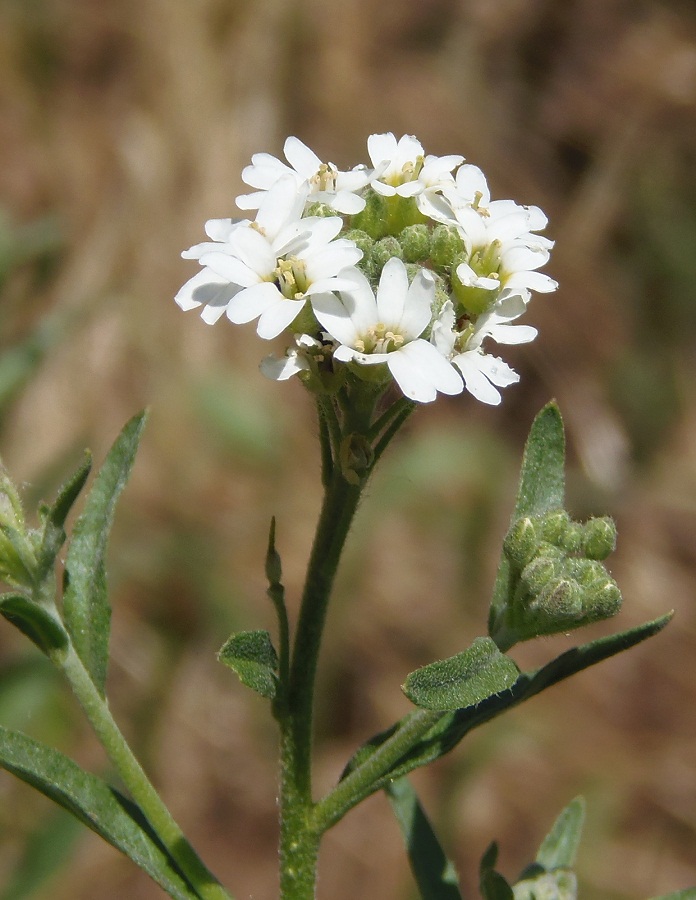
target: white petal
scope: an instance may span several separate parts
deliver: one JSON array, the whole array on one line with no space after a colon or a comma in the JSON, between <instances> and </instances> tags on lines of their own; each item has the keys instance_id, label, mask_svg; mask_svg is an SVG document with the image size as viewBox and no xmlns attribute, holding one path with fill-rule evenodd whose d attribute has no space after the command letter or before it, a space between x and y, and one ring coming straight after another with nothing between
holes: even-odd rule
<instances>
[{"instance_id":1,"label":"white petal","mask_svg":"<svg viewBox=\"0 0 696 900\"><path fill-rule=\"evenodd\" d=\"M275 338L291 324L305 305L306 300L291 300L283 297L279 302L269 306L260 316L257 331L260 337L269 340Z\"/></svg>"},{"instance_id":2,"label":"white petal","mask_svg":"<svg viewBox=\"0 0 696 900\"><path fill-rule=\"evenodd\" d=\"M234 251L234 255L261 277L269 275L273 272L277 264L277 259L267 239L254 228L249 227L237 229L231 238L231 245Z\"/></svg>"},{"instance_id":3,"label":"white petal","mask_svg":"<svg viewBox=\"0 0 696 900\"><path fill-rule=\"evenodd\" d=\"M208 268L204 268L185 283L175 296L175 302L185 311L193 309L205 304L221 305L224 297L228 298L223 302L228 302L239 289L235 286L230 284L228 279L222 278Z\"/></svg>"},{"instance_id":4,"label":"white petal","mask_svg":"<svg viewBox=\"0 0 696 900\"><path fill-rule=\"evenodd\" d=\"M435 285L433 277L427 269L420 269L409 287L403 312L398 324L400 332L407 338L412 339L419 338L430 322L432 317L432 309L435 293Z\"/></svg>"},{"instance_id":5,"label":"white petal","mask_svg":"<svg viewBox=\"0 0 696 900\"><path fill-rule=\"evenodd\" d=\"M393 133L389 132L384 134L373 134L369 136L367 141L368 153L373 166L377 166L384 161L391 160L395 154L397 149L397 143Z\"/></svg>"},{"instance_id":6,"label":"white petal","mask_svg":"<svg viewBox=\"0 0 696 900\"><path fill-rule=\"evenodd\" d=\"M325 330L340 344L352 346L358 340L360 335L344 303L332 293L321 293L309 297L316 318Z\"/></svg>"},{"instance_id":7,"label":"white petal","mask_svg":"<svg viewBox=\"0 0 696 900\"><path fill-rule=\"evenodd\" d=\"M429 380L438 391L451 395L460 393L463 388L462 380L460 376L447 359L443 357L434 345L421 339L405 344L401 349L390 354L390 358L398 355L408 360L409 365L418 370L422 377Z\"/></svg>"},{"instance_id":8,"label":"white petal","mask_svg":"<svg viewBox=\"0 0 696 900\"><path fill-rule=\"evenodd\" d=\"M205 222L205 232L213 241L224 242L228 241L231 233L243 222L239 219L226 218L222 219L212 219Z\"/></svg>"},{"instance_id":9,"label":"white petal","mask_svg":"<svg viewBox=\"0 0 696 900\"><path fill-rule=\"evenodd\" d=\"M230 304L227 309L227 316L234 324L243 324L253 320L282 299L280 291L273 283L263 282L247 288L239 293Z\"/></svg>"},{"instance_id":10,"label":"white petal","mask_svg":"<svg viewBox=\"0 0 696 900\"><path fill-rule=\"evenodd\" d=\"M300 140L297 137L291 136L286 139L284 146L284 152L288 161L303 179L309 179L317 172L322 164L322 162L316 154Z\"/></svg>"},{"instance_id":11,"label":"white petal","mask_svg":"<svg viewBox=\"0 0 696 900\"><path fill-rule=\"evenodd\" d=\"M278 358L271 355L263 359L260 365L260 369L263 375L273 380L281 381L286 380L304 370L309 369L309 365L303 356L292 351L288 356Z\"/></svg>"},{"instance_id":12,"label":"white petal","mask_svg":"<svg viewBox=\"0 0 696 900\"><path fill-rule=\"evenodd\" d=\"M546 293L555 291L558 287L558 282L543 273L532 271L514 273L505 280L506 287L511 288L528 288L541 293Z\"/></svg>"},{"instance_id":13,"label":"white petal","mask_svg":"<svg viewBox=\"0 0 696 900\"><path fill-rule=\"evenodd\" d=\"M502 324L495 324L488 329L488 333L492 339L499 343L504 344L513 345L526 343L534 340L538 333L537 329L531 326Z\"/></svg>"},{"instance_id":14,"label":"white petal","mask_svg":"<svg viewBox=\"0 0 696 900\"><path fill-rule=\"evenodd\" d=\"M319 192L316 197L319 202L323 202L339 212L348 215L353 215L362 211L365 207L366 203L364 199L347 190L342 190L333 195L328 192Z\"/></svg>"},{"instance_id":15,"label":"white petal","mask_svg":"<svg viewBox=\"0 0 696 900\"><path fill-rule=\"evenodd\" d=\"M234 284L244 287L248 287L260 281L260 276L243 263L240 259L233 257L221 252L204 253L201 258L201 264L209 267L219 276Z\"/></svg>"},{"instance_id":16,"label":"white petal","mask_svg":"<svg viewBox=\"0 0 696 900\"><path fill-rule=\"evenodd\" d=\"M381 274L376 298L379 320L388 326L397 326L401 321L403 314L409 285L407 272L404 263L397 257L391 257L384 266Z\"/></svg>"},{"instance_id":17,"label":"white petal","mask_svg":"<svg viewBox=\"0 0 696 900\"><path fill-rule=\"evenodd\" d=\"M423 375L420 371L409 362L408 358L403 355L401 351L395 351L389 354L388 366L392 375L404 394L409 398L418 402L431 402L437 397L437 391L431 380Z\"/></svg>"},{"instance_id":18,"label":"white petal","mask_svg":"<svg viewBox=\"0 0 696 900\"><path fill-rule=\"evenodd\" d=\"M475 351L471 351L456 356L453 360L462 373L466 388L478 401L491 405L498 405L502 398L500 393L491 383L481 370L480 365L481 354Z\"/></svg>"}]
</instances>

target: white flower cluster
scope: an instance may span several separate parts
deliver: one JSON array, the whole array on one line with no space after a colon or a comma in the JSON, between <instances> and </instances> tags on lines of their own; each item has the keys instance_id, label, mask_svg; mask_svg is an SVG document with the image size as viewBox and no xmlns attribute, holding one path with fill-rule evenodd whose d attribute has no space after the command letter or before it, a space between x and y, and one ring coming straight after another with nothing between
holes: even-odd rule
<instances>
[{"instance_id":1,"label":"white flower cluster","mask_svg":"<svg viewBox=\"0 0 696 900\"><path fill-rule=\"evenodd\" d=\"M432 401L439 392L452 395L467 390L483 403L500 403L500 388L520 380L515 370L483 348L486 341L511 344L529 342L537 335L533 327L511 324L524 313L532 291L551 292L558 284L537 270L547 262L553 242L537 233L548 223L540 208L521 206L510 200L491 200L484 173L458 156L426 156L418 139L407 135L398 140L389 133L371 135L367 141L371 167L361 165L344 172L321 160L296 137L288 137L284 149L287 164L267 153L255 154L241 176L256 192L236 198L239 209L255 211L255 219L225 219L206 222L208 241L192 247L181 255L198 260L203 268L176 294L176 301L184 310L201 307L204 321L214 323L224 314L236 325L258 320L257 333L267 340L289 331L294 343L282 359L267 358L262 365L264 374L281 381L298 373L314 389L339 372L373 381L394 379L405 396L419 402Z\"/></svg>"}]
</instances>

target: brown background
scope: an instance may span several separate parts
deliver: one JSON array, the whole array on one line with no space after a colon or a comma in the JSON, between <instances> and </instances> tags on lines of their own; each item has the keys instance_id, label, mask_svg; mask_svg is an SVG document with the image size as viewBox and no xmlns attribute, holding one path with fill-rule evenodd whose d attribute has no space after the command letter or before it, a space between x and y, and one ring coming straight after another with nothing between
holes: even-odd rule
<instances>
[{"instance_id":1,"label":"brown background","mask_svg":"<svg viewBox=\"0 0 696 900\"><path fill-rule=\"evenodd\" d=\"M366 160L365 139L370 132L416 133L431 154L461 153L486 171L495 196L542 205L557 243L549 269L562 288L533 302L528 319L542 332L534 344L504 351L523 378L494 410L463 396L420 410L374 480L348 549L323 657L317 782L328 788L357 744L409 709L398 687L414 667L460 650L484 630L488 594L511 505L522 443L534 413L553 395L562 405L570 441L569 500L575 516L609 512L618 520L620 542L611 566L626 598L617 629L677 609L670 629L648 643L554 690L475 734L455 753L415 779L473 898L479 857L492 838L500 840L502 869L511 879L528 860L559 809L579 792L588 799L588 822L578 868L586 900L645 898L696 883L695 547L696 521L696 16L692 2L622 2L618 0L408 0L404 2L241 0L2 0L0 7L0 271L4 284L0 308L0 445L5 464L25 486L28 504L51 496L87 444L100 460L124 421L145 404L153 410L133 479L122 501L110 553L114 612L110 693L115 713L204 858L239 898L275 896L275 733L266 708L215 661L214 653L233 629L273 626L261 571L268 518L275 513L290 602L296 601L319 499L313 409L298 383L270 384L256 372L263 347L251 327L209 326L175 308L172 294L197 269L178 252L201 238L204 219L233 215L241 170L255 151L279 152L286 134L295 134L340 167ZM156 898L160 891L116 852L54 815L50 803L4 774L0 779L0 885L1 898ZM61 686L31 648L6 623L0 630L0 721L59 747L97 772L106 762ZM319 892L324 898L413 898L396 823L380 795L352 814L326 837ZM16 886L26 855L37 842L53 851L59 868L34 894ZM575 640L562 637L525 646L513 653L522 665L539 665ZM586 630L579 639L610 631L614 624Z\"/></svg>"}]
</instances>

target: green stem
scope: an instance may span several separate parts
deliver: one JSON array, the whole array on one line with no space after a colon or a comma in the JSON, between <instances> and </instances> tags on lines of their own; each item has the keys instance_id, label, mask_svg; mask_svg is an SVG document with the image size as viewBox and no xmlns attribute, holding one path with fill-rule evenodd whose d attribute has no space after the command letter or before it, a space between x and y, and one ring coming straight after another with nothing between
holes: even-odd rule
<instances>
[{"instance_id":1,"label":"green stem","mask_svg":"<svg viewBox=\"0 0 696 900\"><path fill-rule=\"evenodd\" d=\"M118 773L154 830L201 900L231 900L231 896L208 870L188 842L136 759L111 714L106 699L99 694L77 653L71 648L66 657L60 656L55 660L66 676L77 698Z\"/></svg>"},{"instance_id":2,"label":"green stem","mask_svg":"<svg viewBox=\"0 0 696 900\"><path fill-rule=\"evenodd\" d=\"M317 857L320 833L310 825L313 806L311 772L314 691L317 663L328 603L340 557L361 495L361 485L349 484L335 467L327 487L310 558L294 644L286 707L281 722L281 826L280 847L281 869L281 896L286 900L311 900L314 896Z\"/></svg>"},{"instance_id":3,"label":"green stem","mask_svg":"<svg viewBox=\"0 0 696 900\"><path fill-rule=\"evenodd\" d=\"M375 786L379 779L386 775L394 766L439 720L444 715L441 711L419 710L405 717L393 735L382 744L361 764L340 781L334 789L315 805L311 823L318 833L323 833L335 824L351 809L376 790Z\"/></svg>"}]
</instances>

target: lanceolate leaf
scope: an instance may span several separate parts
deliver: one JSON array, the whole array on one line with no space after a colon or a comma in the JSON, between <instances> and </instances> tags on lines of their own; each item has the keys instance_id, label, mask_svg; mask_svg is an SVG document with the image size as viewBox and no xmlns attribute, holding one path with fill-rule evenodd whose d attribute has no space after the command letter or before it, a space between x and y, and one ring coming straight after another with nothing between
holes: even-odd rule
<instances>
[{"instance_id":1,"label":"lanceolate leaf","mask_svg":"<svg viewBox=\"0 0 696 900\"><path fill-rule=\"evenodd\" d=\"M525 448L516 503L511 519L511 524L523 516L531 516L564 506L565 492L565 437L562 419L557 404L551 401L538 413L532 425ZM509 562L506 557L502 556L495 583L489 617L490 631L494 633L493 627L499 615L504 608L510 594L511 574Z\"/></svg>"},{"instance_id":2,"label":"lanceolate leaf","mask_svg":"<svg viewBox=\"0 0 696 900\"><path fill-rule=\"evenodd\" d=\"M404 778L388 784L385 789L398 822L405 842L410 865L422 900L462 900L457 874L454 866L446 856L414 790L408 780Z\"/></svg>"},{"instance_id":3,"label":"lanceolate leaf","mask_svg":"<svg viewBox=\"0 0 696 900\"><path fill-rule=\"evenodd\" d=\"M64 543L66 538L64 527L66 519L74 503L82 489L91 470L92 462L91 454L87 452L84 461L76 471L65 483L61 488L54 503L44 511L44 524L39 555L40 579L45 578L53 566L57 555Z\"/></svg>"},{"instance_id":4,"label":"lanceolate leaf","mask_svg":"<svg viewBox=\"0 0 696 900\"><path fill-rule=\"evenodd\" d=\"M433 710L454 710L475 705L487 698L511 687L519 675L519 669L511 659L500 652L491 638L481 637L476 639L468 649L452 657L425 666L409 675L403 688L405 694L416 706Z\"/></svg>"},{"instance_id":5,"label":"lanceolate leaf","mask_svg":"<svg viewBox=\"0 0 696 900\"><path fill-rule=\"evenodd\" d=\"M62 754L18 732L11 731L0 726L0 766L32 786L70 812L84 824L126 855L149 875L175 900L195 900L199 895L187 882L149 827L138 807L96 776L86 772Z\"/></svg>"},{"instance_id":6,"label":"lanceolate leaf","mask_svg":"<svg viewBox=\"0 0 696 900\"><path fill-rule=\"evenodd\" d=\"M51 611L34 602L24 595L17 593L0 594L0 614L34 642L47 656L64 651L68 646L68 636L59 620Z\"/></svg>"},{"instance_id":7,"label":"lanceolate leaf","mask_svg":"<svg viewBox=\"0 0 696 900\"><path fill-rule=\"evenodd\" d=\"M577 851L580 842L585 812L585 805L583 797L577 797L561 812L540 847L535 861L547 871L560 868L570 869L574 864Z\"/></svg>"},{"instance_id":8,"label":"lanceolate leaf","mask_svg":"<svg viewBox=\"0 0 696 900\"><path fill-rule=\"evenodd\" d=\"M653 621L620 633L601 638L586 644L570 649L540 669L521 674L509 690L492 696L476 705L443 714L434 727L404 756L400 762L372 784L368 793L384 788L390 780L402 777L414 769L432 762L453 749L468 732L557 683L577 673L641 642L663 629L672 617L670 613ZM398 727L398 723L371 739L359 749L344 771L343 777L353 771L389 738Z\"/></svg>"},{"instance_id":9,"label":"lanceolate leaf","mask_svg":"<svg viewBox=\"0 0 696 900\"><path fill-rule=\"evenodd\" d=\"M242 683L251 688L262 696L271 699L275 698L277 687L278 659L268 631L258 630L239 633L232 635L219 651L218 659L236 673Z\"/></svg>"},{"instance_id":10,"label":"lanceolate leaf","mask_svg":"<svg viewBox=\"0 0 696 900\"><path fill-rule=\"evenodd\" d=\"M533 422L524 451L519 488L513 519L543 513L555 508L563 507L565 496L565 440L563 424L559 409L555 402L551 402L540 411Z\"/></svg>"},{"instance_id":11,"label":"lanceolate leaf","mask_svg":"<svg viewBox=\"0 0 696 900\"><path fill-rule=\"evenodd\" d=\"M66 560L63 605L64 619L76 650L100 693L104 693L108 659L108 649L111 613L107 593L105 562L107 543L114 516L116 502L128 479L145 422L146 413L140 413L128 422L112 447L89 493L84 511L76 523Z\"/></svg>"}]
</instances>

